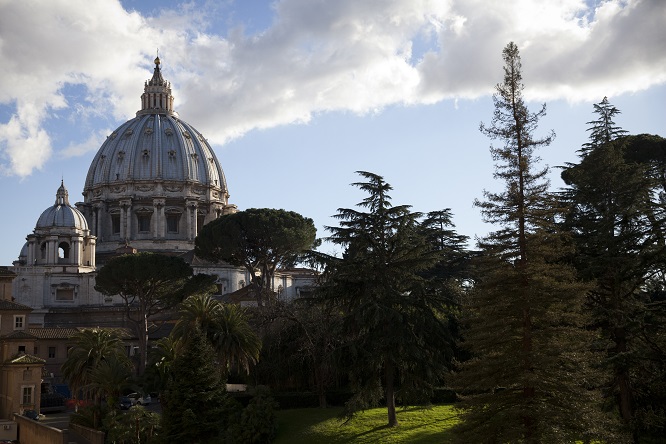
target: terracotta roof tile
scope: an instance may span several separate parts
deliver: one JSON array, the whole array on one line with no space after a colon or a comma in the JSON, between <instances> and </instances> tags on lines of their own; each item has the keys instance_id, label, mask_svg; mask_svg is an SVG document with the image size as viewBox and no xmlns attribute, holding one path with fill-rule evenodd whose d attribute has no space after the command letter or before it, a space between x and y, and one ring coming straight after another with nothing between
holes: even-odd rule
<instances>
[{"instance_id":1,"label":"terracotta roof tile","mask_svg":"<svg viewBox=\"0 0 666 444\"><path fill-rule=\"evenodd\" d=\"M75 335L79 330L75 328L30 328L29 331L30 333L39 339L68 339Z\"/></svg>"},{"instance_id":2,"label":"terracotta roof tile","mask_svg":"<svg viewBox=\"0 0 666 444\"><path fill-rule=\"evenodd\" d=\"M22 354L15 357L8 359L4 364L23 364L21 365L30 364L43 364L47 361L36 356L28 354Z\"/></svg>"},{"instance_id":3,"label":"terracotta roof tile","mask_svg":"<svg viewBox=\"0 0 666 444\"><path fill-rule=\"evenodd\" d=\"M32 311L32 308L26 305L25 305L15 302L7 300L0 300L0 310L24 311Z\"/></svg>"},{"instance_id":4,"label":"terracotta roof tile","mask_svg":"<svg viewBox=\"0 0 666 444\"><path fill-rule=\"evenodd\" d=\"M4 340L11 339L18 339L20 340L25 339L29 339L33 340L38 338L36 336L26 331L22 330L18 330L13 332L0 336L0 338Z\"/></svg>"},{"instance_id":5,"label":"terracotta roof tile","mask_svg":"<svg viewBox=\"0 0 666 444\"><path fill-rule=\"evenodd\" d=\"M82 331L89 330L96 328L113 332L122 339L132 338L133 336L131 329L127 328L90 327L48 327L44 328L30 328L29 330L32 335L39 339L69 339Z\"/></svg>"}]
</instances>

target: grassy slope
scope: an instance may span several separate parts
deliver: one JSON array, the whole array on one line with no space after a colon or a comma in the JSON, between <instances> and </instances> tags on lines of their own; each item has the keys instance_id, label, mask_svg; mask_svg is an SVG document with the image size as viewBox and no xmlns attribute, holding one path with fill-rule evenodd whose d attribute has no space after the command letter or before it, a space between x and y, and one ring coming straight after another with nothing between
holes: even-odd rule
<instances>
[{"instance_id":1,"label":"grassy slope","mask_svg":"<svg viewBox=\"0 0 666 444\"><path fill-rule=\"evenodd\" d=\"M298 409L278 411L279 430L274 444L309 444L350 443L359 444L382 443L439 444L452 441L450 429L457 421L456 413L452 405L438 405L428 409L415 408L399 409L398 414L399 427L393 428L386 427L387 419L386 407L369 410L360 414L346 425L339 418L341 408L321 409Z\"/></svg>"}]
</instances>

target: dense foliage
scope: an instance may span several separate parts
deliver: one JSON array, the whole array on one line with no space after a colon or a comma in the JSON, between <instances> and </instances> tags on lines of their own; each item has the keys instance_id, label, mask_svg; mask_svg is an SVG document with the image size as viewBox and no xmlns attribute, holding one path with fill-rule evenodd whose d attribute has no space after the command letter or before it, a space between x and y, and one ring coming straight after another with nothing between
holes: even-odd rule
<instances>
[{"instance_id":1,"label":"dense foliage","mask_svg":"<svg viewBox=\"0 0 666 444\"><path fill-rule=\"evenodd\" d=\"M226 377L231 369L248 372L251 365L256 364L261 348L261 341L258 335L249 324L249 319L244 309L234 304L223 304L207 295L194 295L184 301L180 308L180 318L173 329L172 336L175 340L186 341L192 329L199 328L213 348L223 377Z\"/></svg>"},{"instance_id":2,"label":"dense foliage","mask_svg":"<svg viewBox=\"0 0 666 444\"><path fill-rule=\"evenodd\" d=\"M277 431L277 410L279 406L264 387L258 387L256 393L245 408L238 414L233 417L232 422L226 433L226 442L233 444L268 444L272 443Z\"/></svg>"},{"instance_id":3,"label":"dense foliage","mask_svg":"<svg viewBox=\"0 0 666 444\"><path fill-rule=\"evenodd\" d=\"M169 379L167 386L160 399L163 411L161 421L161 437L165 442L218 443L226 427L225 418L229 417L229 411L236 408L226 393L224 381L214 362L215 351L199 328L195 327L190 332L181 354L177 355L171 366L173 378Z\"/></svg>"},{"instance_id":4,"label":"dense foliage","mask_svg":"<svg viewBox=\"0 0 666 444\"><path fill-rule=\"evenodd\" d=\"M316 229L312 220L294 212L279 209L249 209L231 214L227 214L204 226L197 236L195 243L195 252L198 257L213 261L224 261L233 265L245 267L252 278L252 282L258 289L257 294L259 307L269 302L273 293L272 283L276 268L289 267L297 263L301 256L315 245Z\"/></svg>"},{"instance_id":5,"label":"dense foliage","mask_svg":"<svg viewBox=\"0 0 666 444\"><path fill-rule=\"evenodd\" d=\"M114 330L95 328L81 331L71 338L73 345L69 348L67 358L62 367L63 377L70 387L75 398L88 399L93 399L92 417L92 426L97 428L100 424L100 418L102 403L102 399L106 399L108 404L113 408L117 405L117 401L122 391L128 388L132 382L132 363L126 355L123 342Z\"/></svg>"},{"instance_id":6,"label":"dense foliage","mask_svg":"<svg viewBox=\"0 0 666 444\"><path fill-rule=\"evenodd\" d=\"M600 116L591 133L591 139L578 164L571 164L561 174L568 186L565 191L571 210L566 226L575 236L577 249L574 261L581 276L593 284L586 301L592 315L592 325L602 332L596 345L606 374L599 384L607 398L607 408L617 409L626 431L632 434L634 442L639 442L642 437L663 436L666 426L666 414L664 410L666 370L666 308L663 291L666 254L665 232L666 228L666 174L666 140L655 135L625 136L608 117L608 108L618 111L605 100L594 108Z\"/></svg>"}]
</instances>

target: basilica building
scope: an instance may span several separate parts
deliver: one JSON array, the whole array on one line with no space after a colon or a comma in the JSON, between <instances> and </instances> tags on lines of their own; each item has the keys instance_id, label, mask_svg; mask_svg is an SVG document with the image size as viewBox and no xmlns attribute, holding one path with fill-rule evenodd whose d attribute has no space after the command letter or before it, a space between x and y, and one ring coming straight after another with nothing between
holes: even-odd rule
<instances>
[{"instance_id":1,"label":"basilica building","mask_svg":"<svg viewBox=\"0 0 666 444\"><path fill-rule=\"evenodd\" d=\"M15 302L32 308L28 324L33 327L122 326L122 299L105 296L95 290L95 272L115 255L140 251L182 256L196 272L217 275L218 298L241 292L251 278L244 269L221 263L208 263L193 256L194 240L203 225L223 215L237 211L236 205L229 203L230 195L221 165L213 150L203 135L174 112L174 100L170 83L163 78L159 58L155 58L153 77L144 84L140 109L134 118L124 123L109 135L96 154L90 166L83 189L83 201L72 204L65 183L54 184L55 198L54 204L42 212L11 270L15 275L12 290ZM275 276L274 289L281 298L293 298L313 284L313 275L308 269L281 270Z\"/></svg>"}]
</instances>

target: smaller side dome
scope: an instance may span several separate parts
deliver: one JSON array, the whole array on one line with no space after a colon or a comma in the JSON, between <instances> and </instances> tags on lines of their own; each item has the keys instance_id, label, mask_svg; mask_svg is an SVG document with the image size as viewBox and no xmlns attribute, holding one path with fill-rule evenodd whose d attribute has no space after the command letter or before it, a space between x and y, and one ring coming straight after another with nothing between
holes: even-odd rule
<instances>
[{"instance_id":1,"label":"smaller side dome","mask_svg":"<svg viewBox=\"0 0 666 444\"><path fill-rule=\"evenodd\" d=\"M83 214L77 209L71 206L69 202L67 189L64 186L64 182L61 181L61 186L57 189L55 204L44 211L39 218L36 225L36 229L43 228L61 227L64 228L74 228L82 230L88 230L88 224Z\"/></svg>"}]
</instances>

